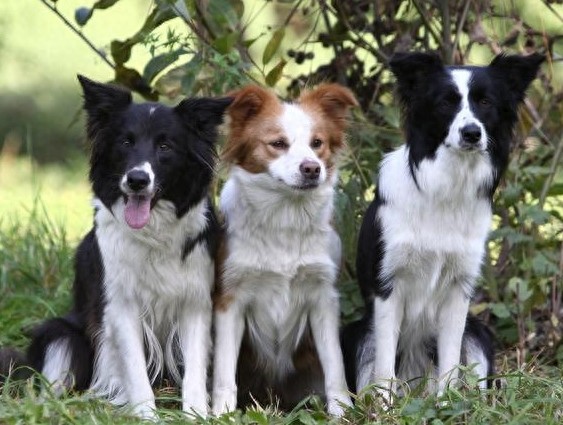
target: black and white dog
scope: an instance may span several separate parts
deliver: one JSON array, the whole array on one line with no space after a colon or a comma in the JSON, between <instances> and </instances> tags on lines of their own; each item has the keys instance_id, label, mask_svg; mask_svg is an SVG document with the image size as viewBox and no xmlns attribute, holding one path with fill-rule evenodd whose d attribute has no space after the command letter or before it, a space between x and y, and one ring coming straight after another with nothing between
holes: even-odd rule
<instances>
[{"instance_id":1,"label":"black and white dog","mask_svg":"<svg viewBox=\"0 0 563 425\"><path fill-rule=\"evenodd\" d=\"M95 198L94 226L78 247L75 259L74 306L68 315L48 321L36 329L27 359L59 392L66 388L89 389L118 403L131 405L139 416L154 416L155 400L151 385L164 370L181 385L184 411L206 415L208 404L206 386L208 358L211 344L212 293L214 282L214 253L219 227L208 197L208 191L214 172L216 130L231 99L187 98L173 109L157 103L134 104L129 92L114 86L96 83L79 76L84 94L88 136L92 143L90 178Z\"/></svg>"},{"instance_id":2,"label":"black and white dog","mask_svg":"<svg viewBox=\"0 0 563 425\"><path fill-rule=\"evenodd\" d=\"M395 389L394 378L407 381L426 376L436 383L439 395L457 377L459 364L473 365L483 388L487 385L486 377L493 373L493 344L491 332L468 313L469 302L485 253L485 245L491 224L493 194L506 167L519 105L544 58L536 54L525 57L499 55L486 67L445 67L437 56L422 53L396 54L389 65L397 80L397 93L402 106L406 144L386 156L381 164L376 197L366 212L359 237L357 260L357 273L367 312L363 319L344 328L342 338L349 386L358 391L370 384L376 384L385 398Z\"/></svg>"}]
</instances>

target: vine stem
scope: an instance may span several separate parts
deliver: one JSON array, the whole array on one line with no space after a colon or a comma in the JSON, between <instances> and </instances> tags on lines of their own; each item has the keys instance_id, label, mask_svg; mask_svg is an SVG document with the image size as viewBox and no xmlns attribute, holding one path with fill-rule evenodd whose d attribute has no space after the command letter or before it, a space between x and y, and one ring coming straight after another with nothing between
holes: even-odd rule
<instances>
[{"instance_id":1,"label":"vine stem","mask_svg":"<svg viewBox=\"0 0 563 425\"><path fill-rule=\"evenodd\" d=\"M102 54L86 36L60 13L54 3L53 5L49 4L47 0L40 0L41 4L42 3L60 18L66 26L88 45L103 61L113 69L115 69L115 65L103 54Z\"/></svg>"},{"instance_id":2,"label":"vine stem","mask_svg":"<svg viewBox=\"0 0 563 425\"><path fill-rule=\"evenodd\" d=\"M543 209L547 196L550 187L552 183L563 154L563 135L559 141L556 151L554 154L550 169L549 174L545 180L542 189L539 200L539 205L541 209Z\"/></svg>"}]
</instances>

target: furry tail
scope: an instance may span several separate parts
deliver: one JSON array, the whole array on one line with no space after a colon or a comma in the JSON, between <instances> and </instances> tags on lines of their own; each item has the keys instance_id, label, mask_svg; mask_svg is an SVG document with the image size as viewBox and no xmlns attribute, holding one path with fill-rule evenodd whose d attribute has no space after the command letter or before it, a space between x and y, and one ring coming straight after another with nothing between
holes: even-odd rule
<instances>
[{"instance_id":1,"label":"furry tail","mask_svg":"<svg viewBox=\"0 0 563 425\"><path fill-rule=\"evenodd\" d=\"M56 392L66 389L86 390L89 386L92 376L94 353L90 339L86 335L84 327L76 314L72 313L64 317L48 320L34 330L32 341L27 353L27 360L32 368L41 372L44 376L54 387Z\"/></svg>"},{"instance_id":2,"label":"furry tail","mask_svg":"<svg viewBox=\"0 0 563 425\"><path fill-rule=\"evenodd\" d=\"M464 363L468 365L475 365L474 370L481 380L481 388L492 388L493 384L493 376L495 373L495 368L494 359L495 355L494 344L494 337L490 329L484 323L470 313L467 318L463 345L465 356Z\"/></svg>"},{"instance_id":3,"label":"furry tail","mask_svg":"<svg viewBox=\"0 0 563 425\"><path fill-rule=\"evenodd\" d=\"M349 391L355 393L369 383L374 357L374 350L370 343L372 310L368 307L366 312L360 320L350 323L341 330L340 338L345 366L345 373Z\"/></svg>"},{"instance_id":4,"label":"furry tail","mask_svg":"<svg viewBox=\"0 0 563 425\"><path fill-rule=\"evenodd\" d=\"M27 361L25 354L12 347L7 347L0 349L0 384L4 383L7 378L18 380L27 379L31 374L31 370Z\"/></svg>"}]
</instances>

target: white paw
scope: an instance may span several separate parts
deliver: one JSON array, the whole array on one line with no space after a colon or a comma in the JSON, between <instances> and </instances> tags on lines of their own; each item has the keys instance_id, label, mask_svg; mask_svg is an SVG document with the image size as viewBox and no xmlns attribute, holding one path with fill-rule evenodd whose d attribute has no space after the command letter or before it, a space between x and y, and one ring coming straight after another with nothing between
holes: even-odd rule
<instances>
[{"instance_id":1,"label":"white paw","mask_svg":"<svg viewBox=\"0 0 563 425\"><path fill-rule=\"evenodd\" d=\"M327 406L327 410L330 415L337 417L343 416L345 412L347 407L351 407L353 405L350 396L346 393L338 393L340 394L335 394L328 398Z\"/></svg>"},{"instance_id":2,"label":"white paw","mask_svg":"<svg viewBox=\"0 0 563 425\"><path fill-rule=\"evenodd\" d=\"M154 402L145 402L135 405L133 408L133 413L140 418L147 420L155 421L158 419L158 415L156 413L156 407Z\"/></svg>"},{"instance_id":3,"label":"white paw","mask_svg":"<svg viewBox=\"0 0 563 425\"><path fill-rule=\"evenodd\" d=\"M225 390L215 391L213 394L212 410L214 415L218 416L224 413L236 410L237 394L236 388L235 390Z\"/></svg>"},{"instance_id":4,"label":"white paw","mask_svg":"<svg viewBox=\"0 0 563 425\"><path fill-rule=\"evenodd\" d=\"M208 413L208 406L207 402L205 398L202 400L196 400L198 401L192 400L188 401L184 400L182 409L185 413L193 415L199 417L206 418Z\"/></svg>"}]
</instances>

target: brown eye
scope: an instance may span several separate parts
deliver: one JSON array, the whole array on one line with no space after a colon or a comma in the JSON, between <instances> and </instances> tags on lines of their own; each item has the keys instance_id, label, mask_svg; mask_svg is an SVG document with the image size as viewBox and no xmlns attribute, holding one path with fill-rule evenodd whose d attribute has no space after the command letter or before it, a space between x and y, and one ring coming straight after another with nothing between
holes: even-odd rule
<instances>
[{"instance_id":1,"label":"brown eye","mask_svg":"<svg viewBox=\"0 0 563 425\"><path fill-rule=\"evenodd\" d=\"M279 139L268 144L271 146L275 149L280 150L284 150L288 148L288 146L284 139Z\"/></svg>"},{"instance_id":2,"label":"brown eye","mask_svg":"<svg viewBox=\"0 0 563 425\"><path fill-rule=\"evenodd\" d=\"M311 143L311 147L314 149L318 149L323 145L323 141L319 139L314 139Z\"/></svg>"},{"instance_id":3,"label":"brown eye","mask_svg":"<svg viewBox=\"0 0 563 425\"><path fill-rule=\"evenodd\" d=\"M163 152L167 152L171 150L170 145L169 145L166 143L160 143L158 149L159 147L159 151Z\"/></svg>"},{"instance_id":4,"label":"brown eye","mask_svg":"<svg viewBox=\"0 0 563 425\"><path fill-rule=\"evenodd\" d=\"M482 98L479 102L480 105L484 107L488 107L491 106L491 101L487 98Z\"/></svg>"}]
</instances>

